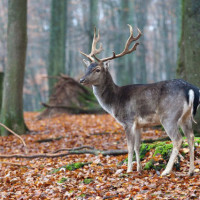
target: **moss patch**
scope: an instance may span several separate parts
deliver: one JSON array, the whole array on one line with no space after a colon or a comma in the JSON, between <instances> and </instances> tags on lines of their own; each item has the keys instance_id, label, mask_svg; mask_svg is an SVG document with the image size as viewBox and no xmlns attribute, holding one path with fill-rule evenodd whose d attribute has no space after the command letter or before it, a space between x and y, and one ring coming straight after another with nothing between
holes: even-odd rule
<instances>
[{"instance_id":1,"label":"moss patch","mask_svg":"<svg viewBox=\"0 0 200 200\"><path fill-rule=\"evenodd\" d=\"M172 144L168 144L165 142L161 142L159 143L155 146L155 150L153 156L161 155L163 159L168 160L170 156L173 146Z\"/></svg>"},{"instance_id":2,"label":"moss patch","mask_svg":"<svg viewBox=\"0 0 200 200\"><path fill-rule=\"evenodd\" d=\"M83 180L84 185L85 184L88 184L92 182L93 180L89 178L87 178Z\"/></svg>"},{"instance_id":3,"label":"moss patch","mask_svg":"<svg viewBox=\"0 0 200 200\"><path fill-rule=\"evenodd\" d=\"M64 177L62 178L57 182L59 183L63 183L67 181L67 178Z\"/></svg>"},{"instance_id":4,"label":"moss patch","mask_svg":"<svg viewBox=\"0 0 200 200\"><path fill-rule=\"evenodd\" d=\"M170 157L173 147L172 143L168 141L164 141L160 142L156 142L149 144L150 143L145 143L141 144L140 153L140 157L141 161L145 159L147 159L148 160L145 165L144 169L147 170L154 169L158 171L159 171L167 166L166 165ZM177 169L175 170L180 170L180 158L178 155L177 163L174 164L174 167ZM199 137L195 137L195 146L200 144L200 139ZM182 143L182 148L186 148L188 147L188 143L184 140L183 145ZM125 163L127 164L128 162L128 158L127 158L119 163L119 165L121 165ZM153 154L149 161L148 157L148 153L151 151ZM135 153L133 156L133 160L135 161L136 160ZM182 151L181 152L184 156L184 152Z\"/></svg>"},{"instance_id":5,"label":"moss patch","mask_svg":"<svg viewBox=\"0 0 200 200\"><path fill-rule=\"evenodd\" d=\"M155 161L153 160L155 159L150 159L145 165L144 170L149 170L153 168L154 168Z\"/></svg>"},{"instance_id":6,"label":"moss patch","mask_svg":"<svg viewBox=\"0 0 200 200\"><path fill-rule=\"evenodd\" d=\"M195 137L195 144L200 145L200 137Z\"/></svg>"},{"instance_id":7,"label":"moss patch","mask_svg":"<svg viewBox=\"0 0 200 200\"><path fill-rule=\"evenodd\" d=\"M51 172L51 174L59 172L61 168L62 169L63 168L67 170L72 171L83 167L83 166L91 164L93 162L87 162L85 163L79 162L75 163L73 163L71 164L65 165L56 169L53 169Z\"/></svg>"},{"instance_id":8,"label":"moss patch","mask_svg":"<svg viewBox=\"0 0 200 200\"><path fill-rule=\"evenodd\" d=\"M144 160L144 159L146 155L150 150L155 148L156 144L154 143L150 144L142 143L140 149L140 160ZM128 163L128 158L125 159L118 164L119 165L123 165L124 163ZM135 152L133 156L133 161L137 160L136 159Z\"/></svg>"}]
</instances>

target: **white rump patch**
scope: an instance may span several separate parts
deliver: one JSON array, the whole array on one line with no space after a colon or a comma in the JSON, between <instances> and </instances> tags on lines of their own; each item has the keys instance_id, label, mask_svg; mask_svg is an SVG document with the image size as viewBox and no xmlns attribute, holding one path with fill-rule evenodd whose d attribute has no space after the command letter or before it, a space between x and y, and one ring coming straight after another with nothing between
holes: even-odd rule
<instances>
[{"instance_id":1,"label":"white rump patch","mask_svg":"<svg viewBox=\"0 0 200 200\"><path fill-rule=\"evenodd\" d=\"M190 116L192 120L196 123L196 122L193 117L193 110L194 96L195 98L194 93L194 92L191 88L188 92L189 99L188 103L185 101L184 100L182 115L178 121L178 123L185 123L181 121L183 120L182 119L186 117L189 117Z\"/></svg>"},{"instance_id":2,"label":"white rump patch","mask_svg":"<svg viewBox=\"0 0 200 200\"><path fill-rule=\"evenodd\" d=\"M189 97L189 107L191 107L191 114L193 122L197 124L198 123L194 120L193 115L193 110L194 96L194 92L191 88L188 93Z\"/></svg>"},{"instance_id":3,"label":"white rump patch","mask_svg":"<svg viewBox=\"0 0 200 200\"><path fill-rule=\"evenodd\" d=\"M193 106L194 98L194 92L191 88L188 93L189 97L189 105L190 107Z\"/></svg>"}]
</instances>

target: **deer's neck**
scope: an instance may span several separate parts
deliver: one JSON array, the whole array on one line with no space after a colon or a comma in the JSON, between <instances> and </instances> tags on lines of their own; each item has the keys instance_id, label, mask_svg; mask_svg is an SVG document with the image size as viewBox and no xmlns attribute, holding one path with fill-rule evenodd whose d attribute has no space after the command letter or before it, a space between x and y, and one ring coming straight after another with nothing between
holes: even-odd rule
<instances>
[{"instance_id":1,"label":"deer's neck","mask_svg":"<svg viewBox=\"0 0 200 200\"><path fill-rule=\"evenodd\" d=\"M111 114L112 114L112 108L114 104L116 98L115 98L117 94L118 88L118 86L114 83L112 78L109 72L107 70L105 78L100 85L93 86L93 90L94 94L96 97L99 103L103 108L104 109Z\"/></svg>"}]
</instances>

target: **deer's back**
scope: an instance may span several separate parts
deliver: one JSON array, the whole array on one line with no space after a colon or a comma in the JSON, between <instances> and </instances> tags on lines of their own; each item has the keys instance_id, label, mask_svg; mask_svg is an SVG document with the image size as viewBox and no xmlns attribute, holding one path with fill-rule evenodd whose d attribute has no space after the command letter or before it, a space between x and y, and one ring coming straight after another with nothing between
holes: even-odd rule
<instances>
[{"instance_id":1,"label":"deer's back","mask_svg":"<svg viewBox=\"0 0 200 200\"><path fill-rule=\"evenodd\" d=\"M151 84L146 84L140 85L142 84L129 85L120 87L117 94L114 112L114 115L117 120L123 124L129 122L127 123L131 123L136 119L140 121L143 125L150 124L154 125L160 123L160 118L164 116L162 114L170 111L176 114L178 119L181 115L183 109L184 103L189 103L189 90L193 90L194 92L193 114L195 114L199 103L199 89L195 86L184 81L180 79L175 79L168 81L164 81Z\"/></svg>"}]
</instances>

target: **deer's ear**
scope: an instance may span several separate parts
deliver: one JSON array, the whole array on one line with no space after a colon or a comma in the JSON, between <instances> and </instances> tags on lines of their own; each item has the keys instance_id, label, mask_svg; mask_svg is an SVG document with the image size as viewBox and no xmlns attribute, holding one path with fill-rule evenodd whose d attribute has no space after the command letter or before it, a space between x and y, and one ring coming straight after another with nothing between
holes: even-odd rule
<instances>
[{"instance_id":1,"label":"deer's ear","mask_svg":"<svg viewBox=\"0 0 200 200\"><path fill-rule=\"evenodd\" d=\"M88 66L89 68L90 62L84 59L83 60L84 65L87 69Z\"/></svg>"},{"instance_id":2,"label":"deer's ear","mask_svg":"<svg viewBox=\"0 0 200 200\"><path fill-rule=\"evenodd\" d=\"M106 62L104 66L106 70L108 70L110 66L110 62L108 62L110 61Z\"/></svg>"}]
</instances>

